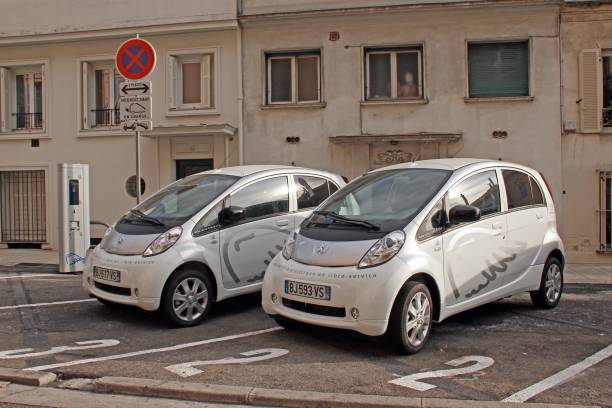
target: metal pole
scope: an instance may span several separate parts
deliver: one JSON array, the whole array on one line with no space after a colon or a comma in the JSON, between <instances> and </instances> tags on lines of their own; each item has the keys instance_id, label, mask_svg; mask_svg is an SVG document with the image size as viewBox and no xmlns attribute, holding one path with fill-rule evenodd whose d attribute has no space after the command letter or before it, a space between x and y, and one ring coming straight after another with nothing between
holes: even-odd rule
<instances>
[{"instance_id":1,"label":"metal pole","mask_svg":"<svg viewBox=\"0 0 612 408\"><path fill-rule=\"evenodd\" d=\"M140 158L141 154L140 143L140 131L136 131L135 137L136 139L136 146L135 144L136 152L136 199L138 205L141 201L141 167Z\"/></svg>"}]
</instances>

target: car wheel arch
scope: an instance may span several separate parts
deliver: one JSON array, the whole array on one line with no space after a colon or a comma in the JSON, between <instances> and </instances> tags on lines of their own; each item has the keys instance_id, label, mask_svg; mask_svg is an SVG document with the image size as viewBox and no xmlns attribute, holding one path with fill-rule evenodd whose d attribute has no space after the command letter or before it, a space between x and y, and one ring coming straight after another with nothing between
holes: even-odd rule
<instances>
[{"instance_id":1,"label":"car wheel arch","mask_svg":"<svg viewBox=\"0 0 612 408\"><path fill-rule=\"evenodd\" d=\"M562 267L564 267L565 263L565 259L562 252L558 249L559 248L555 249L549 254L547 259L552 257L558 259L561 264Z\"/></svg>"},{"instance_id":2,"label":"car wheel arch","mask_svg":"<svg viewBox=\"0 0 612 408\"><path fill-rule=\"evenodd\" d=\"M162 291L162 294L165 293L167 285L175 274L183 270L188 269L196 270L206 274L209 279L212 286L214 292L212 298L213 302L217 300L218 292L218 283L216 278L214 274L210 268L205 263L198 261L188 261L175 268L169 275L167 278Z\"/></svg>"},{"instance_id":3,"label":"car wheel arch","mask_svg":"<svg viewBox=\"0 0 612 408\"><path fill-rule=\"evenodd\" d=\"M394 300L391 308L388 313L389 318L391 313L399 296L399 295L409 282L416 281L421 283L425 285L428 289L432 298L433 306L433 317L434 321L439 321L441 309L441 300L439 287L434 277L428 273L420 272L412 275L404 282L402 286L395 294Z\"/></svg>"}]
</instances>

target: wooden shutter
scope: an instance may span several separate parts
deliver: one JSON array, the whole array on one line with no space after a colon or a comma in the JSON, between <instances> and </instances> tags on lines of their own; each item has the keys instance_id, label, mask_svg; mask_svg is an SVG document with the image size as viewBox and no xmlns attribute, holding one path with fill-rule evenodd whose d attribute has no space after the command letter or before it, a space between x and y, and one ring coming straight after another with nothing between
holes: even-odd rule
<instances>
[{"instance_id":1,"label":"wooden shutter","mask_svg":"<svg viewBox=\"0 0 612 408\"><path fill-rule=\"evenodd\" d=\"M580 110L580 133L597 133L601 132L602 118L602 95L603 87L602 80L601 51L598 49L590 49L581 51L580 56L579 66Z\"/></svg>"},{"instance_id":2,"label":"wooden shutter","mask_svg":"<svg viewBox=\"0 0 612 408\"><path fill-rule=\"evenodd\" d=\"M212 60L211 55L203 55L201 58L200 71L201 69L201 103L203 107L211 107L212 85L211 64Z\"/></svg>"},{"instance_id":3,"label":"wooden shutter","mask_svg":"<svg viewBox=\"0 0 612 408\"><path fill-rule=\"evenodd\" d=\"M168 78L167 97L168 107L171 109L175 109L177 105L177 86L178 64L178 59L174 56L169 56L168 63Z\"/></svg>"},{"instance_id":4,"label":"wooden shutter","mask_svg":"<svg viewBox=\"0 0 612 408\"><path fill-rule=\"evenodd\" d=\"M10 130L9 121L10 116L9 109L9 70L6 68L0 66L0 132L7 132Z\"/></svg>"},{"instance_id":5,"label":"wooden shutter","mask_svg":"<svg viewBox=\"0 0 612 408\"><path fill-rule=\"evenodd\" d=\"M82 90L81 96L82 124L82 129L86 130L90 128L89 117L89 91L90 81L89 77L90 69L90 64L87 62L83 62L82 65L81 92Z\"/></svg>"}]
</instances>

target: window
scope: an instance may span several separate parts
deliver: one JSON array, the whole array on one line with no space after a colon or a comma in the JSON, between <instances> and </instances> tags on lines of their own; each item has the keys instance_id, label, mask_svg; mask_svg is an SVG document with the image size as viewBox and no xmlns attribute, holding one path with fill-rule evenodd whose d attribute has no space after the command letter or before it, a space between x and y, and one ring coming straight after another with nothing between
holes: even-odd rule
<instances>
[{"instance_id":1,"label":"window","mask_svg":"<svg viewBox=\"0 0 612 408\"><path fill-rule=\"evenodd\" d=\"M600 247L602 251L608 251L612 252L612 171L604 171L600 173Z\"/></svg>"},{"instance_id":2,"label":"window","mask_svg":"<svg viewBox=\"0 0 612 408\"><path fill-rule=\"evenodd\" d=\"M24 130L43 129L44 125L44 65L36 65L34 66L22 66L0 67L0 100L1 132L9 132L15 130Z\"/></svg>"},{"instance_id":3,"label":"window","mask_svg":"<svg viewBox=\"0 0 612 408\"><path fill-rule=\"evenodd\" d=\"M312 103L321 101L320 70L320 51L314 51L312 52L307 52L283 54L276 53L267 55L267 104L281 104Z\"/></svg>"},{"instance_id":4,"label":"window","mask_svg":"<svg viewBox=\"0 0 612 408\"><path fill-rule=\"evenodd\" d=\"M493 97L512 97L529 96L529 45L528 41L514 42L478 43L468 43L469 98Z\"/></svg>"},{"instance_id":5,"label":"window","mask_svg":"<svg viewBox=\"0 0 612 408\"><path fill-rule=\"evenodd\" d=\"M208 53L178 54L169 56L168 99L169 108L175 110L211 109L215 108L215 52L206 52Z\"/></svg>"},{"instance_id":6,"label":"window","mask_svg":"<svg viewBox=\"0 0 612 408\"><path fill-rule=\"evenodd\" d=\"M499 192L499 187L496 170L487 171L471 176L449 190L448 194L449 210L456 205L469 205L477 207L481 210L481 216L485 216L496 213L501 212L501 202Z\"/></svg>"},{"instance_id":7,"label":"window","mask_svg":"<svg viewBox=\"0 0 612 408\"><path fill-rule=\"evenodd\" d=\"M394 99L416 99L423 98L422 47L407 47L403 48L384 49L382 48L366 49L365 56L366 88L365 94L367 100Z\"/></svg>"},{"instance_id":8,"label":"window","mask_svg":"<svg viewBox=\"0 0 612 408\"><path fill-rule=\"evenodd\" d=\"M603 67L603 127L612 127L612 50L605 50L602 55Z\"/></svg>"},{"instance_id":9,"label":"window","mask_svg":"<svg viewBox=\"0 0 612 408\"><path fill-rule=\"evenodd\" d=\"M444 200L441 198L427 215L425 219L420 226L417 232L417 241L423 241L433 237L441 234L444 229L444 222L445 218L444 211Z\"/></svg>"},{"instance_id":10,"label":"window","mask_svg":"<svg viewBox=\"0 0 612 408\"><path fill-rule=\"evenodd\" d=\"M259 218L272 216L278 214L289 212L289 190L287 177L277 177L264 180L254 183L245 187L230 197L230 205L244 208L246 213L246 219L250 220Z\"/></svg>"},{"instance_id":11,"label":"window","mask_svg":"<svg viewBox=\"0 0 612 408\"><path fill-rule=\"evenodd\" d=\"M197 236L203 235L216 230L220 227L219 220L219 215L222 210L223 201L221 201L212 208L205 216L201 218L193 229L192 235Z\"/></svg>"},{"instance_id":12,"label":"window","mask_svg":"<svg viewBox=\"0 0 612 408\"><path fill-rule=\"evenodd\" d=\"M113 61L96 61L94 62L82 62L82 129L106 128L120 125L119 102L120 90L124 80L114 67Z\"/></svg>"},{"instance_id":13,"label":"window","mask_svg":"<svg viewBox=\"0 0 612 408\"><path fill-rule=\"evenodd\" d=\"M502 172L506 189L506 194L508 202L508 209L513 209L528 206L545 204L541 188L535 180L525 173L519 171L509 170L503 170Z\"/></svg>"},{"instance_id":14,"label":"window","mask_svg":"<svg viewBox=\"0 0 612 408\"><path fill-rule=\"evenodd\" d=\"M331 193L331 186L335 186L334 184L323 178L312 176L305 176L299 175L293 177L296 185L296 190L298 210L316 207L326 199L328 198Z\"/></svg>"}]
</instances>

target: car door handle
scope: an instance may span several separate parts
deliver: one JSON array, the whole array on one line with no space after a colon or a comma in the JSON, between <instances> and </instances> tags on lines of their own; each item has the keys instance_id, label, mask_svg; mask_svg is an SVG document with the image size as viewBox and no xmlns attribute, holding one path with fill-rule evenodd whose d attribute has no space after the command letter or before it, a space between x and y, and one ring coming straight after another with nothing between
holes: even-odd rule
<instances>
[{"instance_id":1,"label":"car door handle","mask_svg":"<svg viewBox=\"0 0 612 408\"><path fill-rule=\"evenodd\" d=\"M285 227L288 226L289 222L290 221L285 219L283 220L279 220L276 222L277 226L281 227Z\"/></svg>"},{"instance_id":2,"label":"car door handle","mask_svg":"<svg viewBox=\"0 0 612 408\"><path fill-rule=\"evenodd\" d=\"M492 225L492 229L497 232L493 235L497 236L502 234L503 230L503 224L501 223L493 223Z\"/></svg>"},{"instance_id":3,"label":"car door handle","mask_svg":"<svg viewBox=\"0 0 612 408\"><path fill-rule=\"evenodd\" d=\"M433 247L434 252L437 252L441 250L442 249L440 241L436 241L434 244L434 249Z\"/></svg>"},{"instance_id":4,"label":"car door handle","mask_svg":"<svg viewBox=\"0 0 612 408\"><path fill-rule=\"evenodd\" d=\"M544 218L544 215L540 214L536 214L536 218L539 220Z\"/></svg>"}]
</instances>

